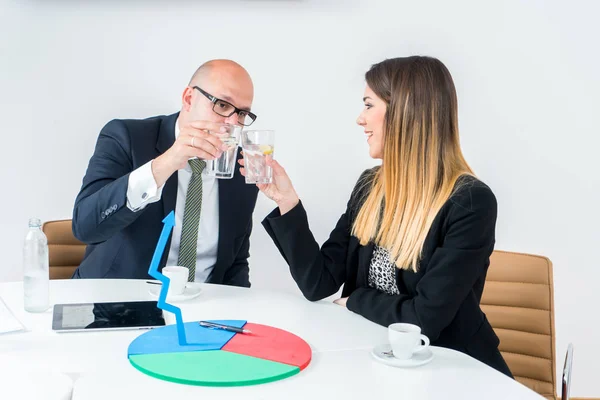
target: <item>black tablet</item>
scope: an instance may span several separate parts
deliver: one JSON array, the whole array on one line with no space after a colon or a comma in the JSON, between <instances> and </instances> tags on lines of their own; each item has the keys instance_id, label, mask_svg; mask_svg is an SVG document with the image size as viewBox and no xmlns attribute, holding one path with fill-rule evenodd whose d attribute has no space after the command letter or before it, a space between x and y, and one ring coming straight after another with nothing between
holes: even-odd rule
<instances>
[{"instance_id":1,"label":"black tablet","mask_svg":"<svg viewBox=\"0 0 600 400\"><path fill-rule=\"evenodd\" d=\"M117 302L95 303L61 304L54 304L52 330L59 332L92 331L107 330L144 329L150 329L165 325L163 310L159 309L156 301L139 301L137 302Z\"/></svg>"}]
</instances>

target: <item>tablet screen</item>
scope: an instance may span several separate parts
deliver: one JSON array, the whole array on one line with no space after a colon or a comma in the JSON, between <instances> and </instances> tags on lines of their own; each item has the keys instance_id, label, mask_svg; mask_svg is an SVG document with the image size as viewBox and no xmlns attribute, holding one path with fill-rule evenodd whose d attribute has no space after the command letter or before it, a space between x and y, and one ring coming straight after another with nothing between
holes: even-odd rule
<instances>
[{"instance_id":1,"label":"tablet screen","mask_svg":"<svg viewBox=\"0 0 600 400\"><path fill-rule=\"evenodd\" d=\"M140 301L136 302L117 302L95 303L63 304L55 304L53 311L53 331L107 330L120 329L135 329L150 328L160 326L164 326L165 322L162 310L158 308L156 301Z\"/></svg>"}]
</instances>

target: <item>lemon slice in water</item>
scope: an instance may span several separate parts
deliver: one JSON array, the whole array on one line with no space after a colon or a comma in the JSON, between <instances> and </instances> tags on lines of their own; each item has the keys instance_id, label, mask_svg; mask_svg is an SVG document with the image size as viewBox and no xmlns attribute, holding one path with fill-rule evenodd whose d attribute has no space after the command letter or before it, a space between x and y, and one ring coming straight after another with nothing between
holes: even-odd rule
<instances>
[{"instance_id":1,"label":"lemon slice in water","mask_svg":"<svg viewBox=\"0 0 600 400\"><path fill-rule=\"evenodd\" d=\"M261 153L262 151L263 155L269 155L273 154L273 147L270 145L261 145L259 146Z\"/></svg>"}]
</instances>

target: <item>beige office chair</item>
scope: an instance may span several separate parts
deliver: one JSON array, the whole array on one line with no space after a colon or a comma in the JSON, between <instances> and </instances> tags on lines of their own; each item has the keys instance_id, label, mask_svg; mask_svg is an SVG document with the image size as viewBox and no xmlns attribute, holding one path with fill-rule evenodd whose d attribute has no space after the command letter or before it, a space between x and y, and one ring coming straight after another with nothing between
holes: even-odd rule
<instances>
[{"instance_id":1,"label":"beige office chair","mask_svg":"<svg viewBox=\"0 0 600 400\"><path fill-rule=\"evenodd\" d=\"M50 279L69 279L75 270L80 264L83 259L86 245L75 238L72 232L72 220L58 220L56 221L49 221L43 224L42 229L48 239L49 255Z\"/></svg>"},{"instance_id":2,"label":"beige office chair","mask_svg":"<svg viewBox=\"0 0 600 400\"><path fill-rule=\"evenodd\" d=\"M556 377L554 310L552 264L547 257L498 251L494 251L491 258L484 291L481 302L481 307L500 339L500 350L510 369L517 380L548 399L556 400Z\"/></svg>"}]
</instances>

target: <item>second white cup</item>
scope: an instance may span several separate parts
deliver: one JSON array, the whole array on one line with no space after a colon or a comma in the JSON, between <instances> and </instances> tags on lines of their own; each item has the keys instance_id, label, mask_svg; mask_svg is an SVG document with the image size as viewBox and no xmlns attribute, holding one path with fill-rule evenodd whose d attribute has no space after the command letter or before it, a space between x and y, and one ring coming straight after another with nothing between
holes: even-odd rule
<instances>
[{"instance_id":1,"label":"second white cup","mask_svg":"<svg viewBox=\"0 0 600 400\"><path fill-rule=\"evenodd\" d=\"M389 342L392 348L393 356L396 358L405 360L411 358L413 354L425 350L430 344L429 338L421 333L421 328L416 325L405 323L395 323L388 326L388 336ZM421 345L421 339L425 343Z\"/></svg>"},{"instance_id":2,"label":"second white cup","mask_svg":"<svg viewBox=\"0 0 600 400\"><path fill-rule=\"evenodd\" d=\"M177 266L167 266L162 269L163 276L164 275L170 279L169 290L168 295L178 295L183 294L186 285L188 281L189 271L187 267Z\"/></svg>"}]
</instances>

